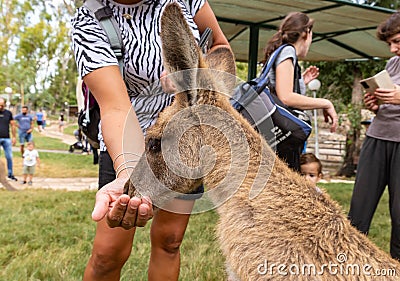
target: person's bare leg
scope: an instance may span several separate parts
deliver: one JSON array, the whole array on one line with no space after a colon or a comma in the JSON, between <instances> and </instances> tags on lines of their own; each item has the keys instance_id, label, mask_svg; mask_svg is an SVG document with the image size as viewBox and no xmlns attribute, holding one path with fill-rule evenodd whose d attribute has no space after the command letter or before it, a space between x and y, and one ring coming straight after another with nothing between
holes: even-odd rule
<instances>
[{"instance_id":1,"label":"person's bare leg","mask_svg":"<svg viewBox=\"0 0 400 281\"><path fill-rule=\"evenodd\" d=\"M20 145L20 150L22 157L24 153L24 145L22 145L24 144Z\"/></svg>"},{"instance_id":2,"label":"person's bare leg","mask_svg":"<svg viewBox=\"0 0 400 281\"><path fill-rule=\"evenodd\" d=\"M100 281L102 280L107 281L120 280L121 269L129 257L131 252L133 240L135 232L135 228L129 230L125 230L121 228L110 228L107 224L105 218L97 224L96 234L94 240L92 254L89 260L84 273L83 281L88 281L93 280Z\"/></svg>"},{"instance_id":3,"label":"person's bare leg","mask_svg":"<svg viewBox=\"0 0 400 281\"><path fill-rule=\"evenodd\" d=\"M166 211L160 209L155 213L152 224L150 234L152 247L148 272L148 281L157 281L161 280L165 281L174 280L178 280L180 268L180 250L179 250L190 216L185 214L179 214ZM194 201L186 201L177 199L173 201L175 205L178 201L185 210L186 211L191 211L193 207Z\"/></svg>"}]
</instances>

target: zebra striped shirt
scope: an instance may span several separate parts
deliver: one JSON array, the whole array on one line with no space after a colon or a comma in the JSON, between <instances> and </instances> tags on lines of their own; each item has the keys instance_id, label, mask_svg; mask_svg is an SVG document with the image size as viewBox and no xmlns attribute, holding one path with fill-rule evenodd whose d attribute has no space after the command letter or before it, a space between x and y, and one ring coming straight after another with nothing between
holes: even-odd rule
<instances>
[{"instance_id":1,"label":"zebra striped shirt","mask_svg":"<svg viewBox=\"0 0 400 281\"><path fill-rule=\"evenodd\" d=\"M199 32L193 18L207 0L143 0L137 4L123 5L110 0L101 0L103 4L110 7L119 26L124 47L124 79L131 100L143 132L154 123L159 113L172 102L173 96L162 92L159 81L163 68L161 49L160 29L161 15L166 5L172 2L177 2L181 7L189 25L192 29L195 38L199 40ZM71 21L71 31L72 49L74 53L79 75L83 77L93 71L104 66L118 65L118 61L109 44L107 36L96 20L85 6L81 6ZM101 134L101 150L105 149ZM126 15L132 16L131 20Z\"/></svg>"}]
</instances>

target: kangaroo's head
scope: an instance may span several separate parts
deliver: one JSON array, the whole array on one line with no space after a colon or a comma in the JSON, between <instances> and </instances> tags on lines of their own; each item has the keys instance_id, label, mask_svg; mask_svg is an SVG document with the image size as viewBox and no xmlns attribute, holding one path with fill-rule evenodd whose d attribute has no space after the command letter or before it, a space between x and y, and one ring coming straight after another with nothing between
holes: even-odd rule
<instances>
[{"instance_id":1,"label":"kangaroo's head","mask_svg":"<svg viewBox=\"0 0 400 281\"><path fill-rule=\"evenodd\" d=\"M145 152L136 167L125 189L130 196L137 195L146 195L151 197L155 205L162 205L164 201L176 196L194 192L211 173L214 181L220 182L229 171L235 152L237 157L247 149L231 143L247 141L242 127L251 126L238 123L239 114L230 106L228 98L235 84L235 66L233 54L229 48L221 47L205 56L202 53L178 5L174 3L166 7L162 17L161 26L161 32L163 56L166 70L170 73L169 77L174 83L177 89L173 103L160 114L155 124L147 130ZM237 147L237 151L232 151L230 147Z\"/></svg>"}]
</instances>

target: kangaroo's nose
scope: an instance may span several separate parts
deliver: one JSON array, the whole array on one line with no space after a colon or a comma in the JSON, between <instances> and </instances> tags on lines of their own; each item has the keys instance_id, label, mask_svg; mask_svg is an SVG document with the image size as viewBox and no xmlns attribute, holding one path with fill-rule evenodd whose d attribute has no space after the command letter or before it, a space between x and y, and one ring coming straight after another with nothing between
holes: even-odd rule
<instances>
[{"instance_id":1,"label":"kangaroo's nose","mask_svg":"<svg viewBox=\"0 0 400 281\"><path fill-rule=\"evenodd\" d=\"M149 151L153 152L157 152L161 151L161 141L160 139L150 138L146 145L146 149Z\"/></svg>"}]
</instances>

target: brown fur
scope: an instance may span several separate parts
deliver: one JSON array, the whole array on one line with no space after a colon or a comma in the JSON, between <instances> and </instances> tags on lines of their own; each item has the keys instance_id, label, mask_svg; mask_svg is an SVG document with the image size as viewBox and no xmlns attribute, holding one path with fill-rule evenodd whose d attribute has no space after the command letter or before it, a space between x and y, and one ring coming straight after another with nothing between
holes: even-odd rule
<instances>
[{"instance_id":1,"label":"brown fur","mask_svg":"<svg viewBox=\"0 0 400 281\"><path fill-rule=\"evenodd\" d=\"M369 265L376 270L400 270L399 264L350 225L339 206L324 192L319 192L277 158L274 152L244 118L232 108L225 96L214 90L185 90L177 95L172 105L161 113L155 125L148 130L146 138L146 151L126 186L126 191L131 195L149 195L157 206L161 206L174 195L168 195L167 189L189 194L202 182L209 190L216 190L215 202L225 201L218 209L220 217L217 232L222 251L230 268L240 280L400 280L397 276L379 277L341 273L329 274L327 267L324 274L307 275L297 274L280 275L276 266L273 273L260 274L257 269L266 261L270 265L302 266L313 265L317 271L330 264L359 266ZM219 65L232 69L233 57L229 49L220 49L217 56L208 56L203 59L177 5L172 4L166 8L162 21L163 48L166 67L169 72ZM202 74L200 79L218 88L219 77L212 74ZM347 255L347 261L341 264L336 258L341 254ZM241 183L236 192L229 197L235 182ZM198 76L190 74L191 83L195 83Z\"/></svg>"}]
</instances>

